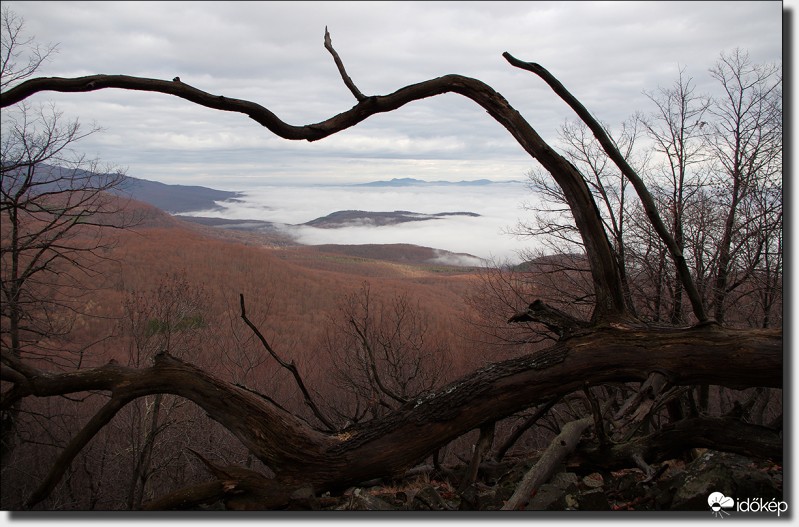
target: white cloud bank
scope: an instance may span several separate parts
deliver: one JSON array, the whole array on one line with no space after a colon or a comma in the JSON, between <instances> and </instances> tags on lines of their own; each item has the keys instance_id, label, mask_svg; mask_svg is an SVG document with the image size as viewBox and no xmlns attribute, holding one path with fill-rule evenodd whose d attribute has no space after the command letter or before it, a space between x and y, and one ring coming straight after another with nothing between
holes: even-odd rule
<instances>
[{"instance_id":1,"label":"white cloud bank","mask_svg":"<svg viewBox=\"0 0 799 527\"><path fill-rule=\"evenodd\" d=\"M526 214L521 205L531 198L523 183L503 183L486 186L417 186L396 188L388 187L322 186L275 186L255 188L246 191L241 201L219 203L222 209L213 211L196 211L193 215L243 219L253 219L285 224L284 229L301 243L312 245L327 244L372 244L409 243L459 253L471 254L480 258L517 261L517 252L530 247L531 241L506 234ZM450 216L423 221L417 221L377 227L364 225L339 228L317 228L301 224L340 210L361 210L375 212L402 210L427 214L443 212L475 212L480 217Z\"/></svg>"}]
</instances>

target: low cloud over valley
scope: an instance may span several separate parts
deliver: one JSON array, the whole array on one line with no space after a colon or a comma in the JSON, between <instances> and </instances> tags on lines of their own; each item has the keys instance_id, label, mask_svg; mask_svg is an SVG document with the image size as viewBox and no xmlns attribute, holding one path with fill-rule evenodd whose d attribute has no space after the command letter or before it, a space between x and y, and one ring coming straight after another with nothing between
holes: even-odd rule
<instances>
[{"instance_id":1,"label":"low cloud over valley","mask_svg":"<svg viewBox=\"0 0 799 527\"><path fill-rule=\"evenodd\" d=\"M521 205L531 197L522 182L511 182L486 185L414 185L398 187L388 186L302 186L258 187L242 192L235 200L217 202L217 207L211 210L195 211L189 215L238 220L256 220L270 222L300 243L312 245L331 244L384 244L407 243L473 255L479 258L516 261L520 250L530 247L530 241L506 233L528 214ZM341 211L349 211L349 221L341 220ZM369 212L393 214L364 214ZM476 263L473 258L468 265Z\"/></svg>"}]
</instances>

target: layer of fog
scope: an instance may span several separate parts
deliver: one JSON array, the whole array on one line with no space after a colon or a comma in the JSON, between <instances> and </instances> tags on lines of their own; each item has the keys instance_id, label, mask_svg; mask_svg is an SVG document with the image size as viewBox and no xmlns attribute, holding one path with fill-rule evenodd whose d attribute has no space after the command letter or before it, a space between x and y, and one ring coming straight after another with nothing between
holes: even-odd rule
<instances>
[{"instance_id":1,"label":"layer of fog","mask_svg":"<svg viewBox=\"0 0 799 527\"><path fill-rule=\"evenodd\" d=\"M189 213L198 216L269 221L277 224L300 243L311 245L330 244L380 244L407 243L471 255L495 261L519 261L519 251L531 248L532 240L509 234L521 220L529 219L529 214L522 206L532 198L524 183L497 183L484 186L422 186L400 187L317 186L275 186L254 188L244 192L240 199L218 203L219 209ZM480 217L455 216L383 226L356 225L339 228L318 228L301 224L340 210L360 210L378 212L402 210L427 214L443 212L476 212ZM475 264L472 259L461 263Z\"/></svg>"}]
</instances>

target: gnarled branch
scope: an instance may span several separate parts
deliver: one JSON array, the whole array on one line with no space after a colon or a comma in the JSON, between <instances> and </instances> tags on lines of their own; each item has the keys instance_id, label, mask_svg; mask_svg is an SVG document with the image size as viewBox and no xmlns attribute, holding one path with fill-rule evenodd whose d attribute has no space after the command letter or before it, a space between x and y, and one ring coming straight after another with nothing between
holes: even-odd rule
<instances>
[{"instance_id":1,"label":"gnarled branch","mask_svg":"<svg viewBox=\"0 0 799 527\"><path fill-rule=\"evenodd\" d=\"M525 62L515 58L510 53L506 52L502 55L511 65L534 73L544 80L577 114L591 130L607 154L614 162L624 175L632 184L639 196L647 216L661 239L669 249L683 285L690 299L694 313L700 323L708 321L701 298L697 290L683 254L660 217L655 202L643 181L629 164L601 125L581 103L547 70L537 63Z\"/></svg>"},{"instance_id":2,"label":"gnarled branch","mask_svg":"<svg viewBox=\"0 0 799 527\"><path fill-rule=\"evenodd\" d=\"M514 314L508 321L508 323L528 322L536 322L544 324L547 328L555 333L560 337L567 337L582 329L586 329L591 326L588 322L580 320L558 309L548 305L540 300L536 300L528 306L527 310Z\"/></svg>"},{"instance_id":3,"label":"gnarled branch","mask_svg":"<svg viewBox=\"0 0 799 527\"><path fill-rule=\"evenodd\" d=\"M782 339L779 330L721 330L711 326L705 328L638 330L609 328L574 336L535 354L492 364L432 393L412 400L388 414L335 434L316 431L303 421L261 397L216 378L198 368L166 354L157 355L152 367L140 370L109 364L101 367L60 374L39 372L17 385L16 395L52 396L90 390L111 391L113 400L123 401L158 393L174 394L192 400L237 437L257 457L276 472L275 481L293 487L305 483L322 492L401 472L457 437L484 424L504 418L541 401L582 388L588 378L594 383L644 381L652 371L659 371L674 385L715 384L736 388L755 386L782 386Z\"/></svg>"}]
</instances>

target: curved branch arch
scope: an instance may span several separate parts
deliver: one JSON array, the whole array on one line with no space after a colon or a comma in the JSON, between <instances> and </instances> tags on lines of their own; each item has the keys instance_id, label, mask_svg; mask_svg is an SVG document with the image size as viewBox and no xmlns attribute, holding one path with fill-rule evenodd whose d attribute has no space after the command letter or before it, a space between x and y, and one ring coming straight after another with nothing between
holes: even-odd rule
<instances>
[{"instance_id":1,"label":"curved branch arch","mask_svg":"<svg viewBox=\"0 0 799 527\"><path fill-rule=\"evenodd\" d=\"M555 179L563 189L577 227L583 239L589 260L597 300L592 321L617 321L631 318L623 300L619 270L602 224L600 213L582 176L575 167L548 145L535 130L503 96L480 80L455 74L450 74L403 87L388 95L359 97L356 106L320 122L297 126L286 123L267 108L255 102L211 94L182 82L177 77L172 81L123 75L94 75L74 78L46 77L27 80L0 95L0 107L5 107L22 101L40 92L49 91L72 93L94 91L104 89L120 89L161 93L178 97L202 106L217 110L242 113L283 139L316 141L356 125L375 114L391 112L411 102L447 93L454 93L464 96L479 105L512 135L525 151L540 163ZM340 67L344 78L349 79Z\"/></svg>"},{"instance_id":2,"label":"curved branch arch","mask_svg":"<svg viewBox=\"0 0 799 527\"><path fill-rule=\"evenodd\" d=\"M502 56L513 66L532 72L541 78L569 105L592 132L608 156L616 165L624 176L631 182L637 193L647 215L655 230L670 252L680 277L681 282L689 297L695 315L700 323L710 322L684 256L674 238L668 231L658 212L657 207L653 198L643 181L617 148L613 140L609 137L604 128L576 98L546 69L539 64L521 61L505 51Z\"/></svg>"}]
</instances>

